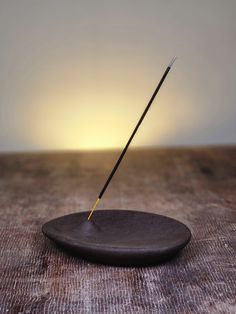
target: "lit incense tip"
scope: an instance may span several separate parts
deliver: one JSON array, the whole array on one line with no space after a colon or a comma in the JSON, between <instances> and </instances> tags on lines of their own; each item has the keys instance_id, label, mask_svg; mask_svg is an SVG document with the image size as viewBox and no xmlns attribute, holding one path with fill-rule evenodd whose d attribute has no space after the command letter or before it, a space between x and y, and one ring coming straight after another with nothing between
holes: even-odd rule
<instances>
[{"instance_id":1,"label":"lit incense tip","mask_svg":"<svg viewBox=\"0 0 236 314\"><path fill-rule=\"evenodd\" d=\"M94 204L92 209L88 217L88 220L90 220L90 219L98 204L100 200L100 198L98 198Z\"/></svg>"},{"instance_id":2,"label":"lit incense tip","mask_svg":"<svg viewBox=\"0 0 236 314\"><path fill-rule=\"evenodd\" d=\"M177 58L176 56L174 57L173 57L169 65L168 66L170 69L172 67Z\"/></svg>"}]
</instances>

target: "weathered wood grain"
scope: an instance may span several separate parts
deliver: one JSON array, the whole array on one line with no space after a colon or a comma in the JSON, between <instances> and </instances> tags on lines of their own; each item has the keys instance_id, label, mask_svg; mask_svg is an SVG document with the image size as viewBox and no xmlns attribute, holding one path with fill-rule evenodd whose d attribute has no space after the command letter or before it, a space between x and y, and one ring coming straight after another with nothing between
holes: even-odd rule
<instances>
[{"instance_id":1,"label":"weathered wood grain","mask_svg":"<svg viewBox=\"0 0 236 314\"><path fill-rule=\"evenodd\" d=\"M236 313L236 272L235 268L236 252L235 224L236 220L236 147L216 148L141 150L129 151L99 207L108 208L139 209L166 215L181 220L189 226L193 235L192 241L182 254L169 262L155 267L141 268L118 268L92 264L64 253L42 235L40 226L48 220L61 215L90 209L119 152L44 153L40 154L0 154L0 209L1 213L0 232L0 313Z\"/></svg>"}]
</instances>

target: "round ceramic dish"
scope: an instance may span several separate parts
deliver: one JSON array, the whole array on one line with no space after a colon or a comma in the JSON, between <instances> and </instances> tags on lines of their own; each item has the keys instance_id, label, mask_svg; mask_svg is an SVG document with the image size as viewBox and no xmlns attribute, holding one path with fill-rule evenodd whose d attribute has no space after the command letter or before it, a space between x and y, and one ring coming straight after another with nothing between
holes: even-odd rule
<instances>
[{"instance_id":1,"label":"round ceramic dish","mask_svg":"<svg viewBox=\"0 0 236 314\"><path fill-rule=\"evenodd\" d=\"M154 264L169 259L186 246L190 240L191 236L190 230L182 223L174 219L164 216L145 212L129 210L110 210L97 210L89 222L87 219L89 212L82 212L59 217L44 224L42 230L45 235L63 248L77 254L80 257L93 262L121 266L144 266Z\"/></svg>"}]
</instances>

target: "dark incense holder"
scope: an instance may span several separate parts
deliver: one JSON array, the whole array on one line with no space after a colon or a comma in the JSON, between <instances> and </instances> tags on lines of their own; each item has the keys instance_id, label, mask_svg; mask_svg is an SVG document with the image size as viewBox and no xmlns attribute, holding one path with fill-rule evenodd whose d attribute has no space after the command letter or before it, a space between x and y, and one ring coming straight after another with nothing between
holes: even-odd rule
<instances>
[{"instance_id":1,"label":"dark incense holder","mask_svg":"<svg viewBox=\"0 0 236 314\"><path fill-rule=\"evenodd\" d=\"M44 224L42 230L45 235L63 248L87 260L94 262L119 266L143 266L155 264L168 259L172 257L185 247L190 240L191 236L190 230L183 224L171 218L159 215L137 211L121 210L98 210L93 220L87 221L88 212L77 213L60 217Z\"/></svg>"},{"instance_id":2,"label":"dark incense holder","mask_svg":"<svg viewBox=\"0 0 236 314\"><path fill-rule=\"evenodd\" d=\"M65 249L76 252L80 256L92 261L102 263L116 265L127 265L132 266L153 264L171 257L179 251L190 241L191 235L190 231L185 225L171 218L153 214L135 211L121 210L101 210L96 213L96 217L91 221L91 217L119 166L132 140L146 115L171 68L176 58L173 58L164 73L131 135L127 143L121 153L90 212L78 213L61 217L46 223L43 227L43 233Z\"/></svg>"}]
</instances>

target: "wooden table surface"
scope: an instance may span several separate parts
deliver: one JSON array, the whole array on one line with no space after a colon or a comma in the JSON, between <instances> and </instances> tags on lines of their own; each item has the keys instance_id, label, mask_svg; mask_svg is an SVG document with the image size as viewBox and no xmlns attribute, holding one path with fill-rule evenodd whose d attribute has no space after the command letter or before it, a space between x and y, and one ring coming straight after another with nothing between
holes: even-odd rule
<instances>
[{"instance_id":1,"label":"wooden table surface","mask_svg":"<svg viewBox=\"0 0 236 314\"><path fill-rule=\"evenodd\" d=\"M190 243L181 254L167 263L148 268L132 268L112 267L90 263L61 251L40 232L42 224L55 217L74 212L88 210L96 199L97 195L114 163L120 151L100 152L81 152L29 154L0 154L0 209L1 213L0 230L0 313L236 313L236 250L235 224L236 218L236 147L130 150L100 203L100 208L138 209L166 215L182 221L191 229L193 237Z\"/></svg>"}]
</instances>

